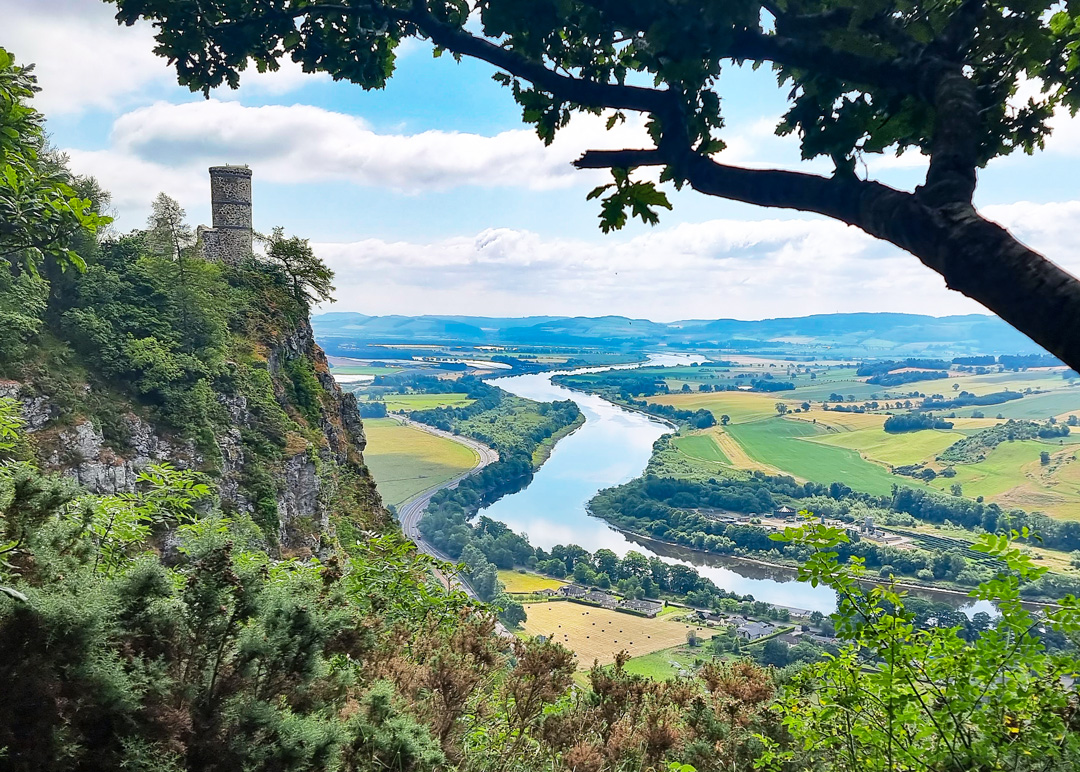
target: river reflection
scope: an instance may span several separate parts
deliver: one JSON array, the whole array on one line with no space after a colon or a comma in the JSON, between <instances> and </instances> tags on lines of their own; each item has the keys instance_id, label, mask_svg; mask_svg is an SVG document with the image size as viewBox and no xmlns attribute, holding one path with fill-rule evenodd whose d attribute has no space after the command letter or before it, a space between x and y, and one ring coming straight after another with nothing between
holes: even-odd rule
<instances>
[{"instance_id":1,"label":"river reflection","mask_svg":"<svg viewBox=\"0 0 1080 772\"><path fill-rule=\"evenodd\" d=\"M641 475L648 462L654 441L672 429L657 419L623 409L599 397L568 390L551 382L551 377L561 372L515 376L497 379L496 384L512 394L540 401L574 400L587 418L582 427L559 442L528 488L501 499L483 510L483 514L527 535L531 545L548 549L558 544L576 544L591 552L606 547L621 556L631 549L676 564L691 565L722 588L774 604L829 613L835 610L835 596L830 589L796 582L793 570L703 553L627 535L588 513L585 506L599 490L627 482ZM990 606L973 606L968 599L952 594L927 592L924 596L963 607L965 611L990 610ZM663 365L684 364L705 359L694 355L650 355L650 364ZM575 372L597 372L614 368L593 368Z\"/></svg>"}]
</instances>

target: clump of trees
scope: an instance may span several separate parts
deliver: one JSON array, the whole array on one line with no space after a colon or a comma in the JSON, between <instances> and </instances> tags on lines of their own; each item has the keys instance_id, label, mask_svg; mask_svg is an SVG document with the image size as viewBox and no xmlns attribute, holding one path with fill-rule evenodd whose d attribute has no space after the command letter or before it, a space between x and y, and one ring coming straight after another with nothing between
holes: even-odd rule
<instances>
[{"instance_id":1,"label":"clump of trees","mask_svg":"<svg viewBox=\"0 0 1080 772\"><path fill-rule=\"evenodd\" d=\"M1056 422L1042 423L1024 420L1010 419L1004 423L981 430L952 444L938 455L939 460L956 463L976 463L985 459L987 455L1003 442L1036 439L1047 439L1068 436L1071 430L1068 424Z\"/></svg>"},{"instance_id":2,"label":"clump of trees","mask_svg":"<svg viewBox=\"0 0 1080 772\"><path fill-rule=\"evenodd\" d=\"M950 429L954 426L952 422L936 417L932 414L916 412L912 413L891 415L883 422L883 430L888 433L899 433L917 431L929 429Z\"/></svg>"}]
</instances>

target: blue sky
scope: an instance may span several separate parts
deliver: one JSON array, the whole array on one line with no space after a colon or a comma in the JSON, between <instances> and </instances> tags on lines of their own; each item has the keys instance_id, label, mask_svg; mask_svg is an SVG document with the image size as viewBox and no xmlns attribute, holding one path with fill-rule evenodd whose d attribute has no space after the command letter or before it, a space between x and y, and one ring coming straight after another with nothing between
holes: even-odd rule
<instances>
[{"instance_id":1,"label":"blue sky","mask_svg":"<svg viewBox=\"0 0 1080 772\"><path fill-rule=\"evenodd\" d=\"M606 133L600 119L576 118L547 149L523 126L509 93L490 79L493 69L481 63L432 57L428 46L411 41L400 53L398 70L386 91L372 92L286 67L279 73L244 77L239 92L216 92L209 101L178 86L165 62L154 57L149 27L119 28L112 19L112 7L95 0L6 0L2 44L24 61L36 61L43 91L38 98L55 144L68 152L75 172L95 174L114 195L118 231L142 226L152 197L163 190L182 202L193 223L209 222L207 165L246 162L254 169L256 229L279 225L311 240L337 273L337 309L376 314L402 313L626 315L664 320L725 317L758 318L838 311L910 311L940 315L983 310L955 293L914 258L839 224L797 213L755 208L685 192L671 194L675 209L655 228L637 224L608 237L596 228L597 205L584 197L603 175L572 171L568 162L589 147L644 146L640 119ZM1080 122L1063 115L1044 154L999 160L983 171L977 200L982 210L1074 272L1080 268L1080 237L1073 226L1079 214ZM800 168L796 144L771 134L785 103L769 72L731 69L722 79L729 163ZM911 189L921 178L920 158L873 160L866 171L889 184Z\"/></svg>"}]
</instances>

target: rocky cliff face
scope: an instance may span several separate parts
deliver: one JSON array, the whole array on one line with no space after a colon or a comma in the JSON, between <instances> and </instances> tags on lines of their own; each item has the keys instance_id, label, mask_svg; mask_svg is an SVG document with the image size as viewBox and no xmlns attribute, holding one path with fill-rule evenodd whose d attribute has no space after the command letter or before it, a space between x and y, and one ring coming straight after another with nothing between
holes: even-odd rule
<instances>
[{"instance_id":1,"label":"rocky cliff face","mask_svg":"<svg viewBox=\"0 0 1080 772\"><path fill-rule=\"evenodd\" d=\"M259 409L242 391L215 392L221 416L211 447L156 426L136 402L124 405L108 441L100 419L61 410L40 384L0 381L0 395L20 400L25 424L42 466L71 476L92 493L114 493L134 490L140 471L150 464L169 463L177 467L203 470L216 481L224 509L250 513L285 554L317 552L343 518L360 529L384 527L389 520L362 457L366 441L354 396L341 391L331 375L324 353L316 343L309 323L305 321L293 332L267 344L264 368L270 375L274 400L294 423L281 447L268 450L258 435ZM300 362L313 373L318 384L317 409L303 416L290 398L287 364ZM93 387L82 385L85 394Z\"/></svg>"}]
</instances>

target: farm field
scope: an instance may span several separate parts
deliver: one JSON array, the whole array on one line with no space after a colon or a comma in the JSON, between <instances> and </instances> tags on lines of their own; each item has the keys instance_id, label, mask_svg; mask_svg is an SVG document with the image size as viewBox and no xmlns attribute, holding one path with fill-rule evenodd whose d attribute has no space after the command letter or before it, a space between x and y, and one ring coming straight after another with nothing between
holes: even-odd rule
<instances>
[{"instance_id":1,"label":"farm field","mask_svg":"<svg viewBox=\"0 0 1080 772\"><path fill-rule=\"evenodd\" d=\"M641 656L632 658L626 663L625 670L631 674L644 676L659 681L669 679L695 671L695 659L701 658L710 659L711 655L700 647L693 649L685 645L662 650Z\"/></svg>"},{"instance_id":2,"label":"farm field","mask_svg":"<svg viewBox=\"0 0 1080 772\"><path fill-rule=\"evenodd\" d=\"M625 649L633 658L686 643L686 633L693 627L701 639L711 638L715 631L667 618L652 619L567 601L558 602L529 604L526 608L527 619L523 626L525 633L532 636L545 635L575 652L579 670L587 670L595 661L602 665L613 662L616 653Z\"/></svg>"},{"instance_id":3,"label":"farm field","mask_svg":"<svg viewBox=\"0 0 1080 772\"><path fill-rule=\"evenodd\" d=\"M406 411L423 410L446 406L451 407L462 407L472 404L473 400L469 398L463 393L429 394L422 393L420 394L387 394L383 399L386 405L387 410L392 412L402 410Z\"/></svg>"},{"instance_id":4,"label":"farm field","mask_svg":"<svg viewBox=\"0 0 1080 772\"><path fill-rule=\"evenodd\" d=\"M390 375L401 372L403 368L399 367L362 365L342 365L338 364L333 366L331 369L332 374L339 375Z\"/></svg>"},{"instance_id":5,"label":"farm field","mask_svg":"<svg viewBox=\"0 0 1080 772\"><path fill-rule=\"evenodd\" d=\"M843 432L848 432L872 428L880 429L888 416L883 414L867 413L849 413L837 411L826 411L818 409L813 409L789 417L793 420L797 420L813 422Z\"/></svg>"},{"instance_id":6,"label":"farm field","mask_svg":"<svg viewBox=\"0 0 1080 772\"><path fill-rule=\"evenodd\" d=\"M946 492L954 482L961 484L964 495L971 497L982 496L1007 508L1014 507L1032 511L1042 511L1055 516L1070 519L1080 519L1080 463L1073 458L1077 448L1075 443L1060 445L1055 441L1026 440L1002 443L982 461L976 464L955 464L956 476L950 479L939 478L929 484ZM1051 453L1051 463L1045 467L1040 464L1039 455L1043 450Z\"/></svg>"},{"instance_id":7,"label":"farm field","mask_svg":"<svg viewBox=\"0 0 1080 772\"><path fill-rule=\"evenodd\" d=\"M564 585L565 583L555 579L532 573L522 573L512 570L498 570L498 579L503 583L508 593L532 593L544 589L554 590Z\"/></svg>"},{"instance_id":8,"label":"farm field","mask_svg":"<svg viewBox=\"0 0 1080 772\"><path fill-rule=\"evenodd\" d=\"M883 467L862 458L856 450L804 440L821 438L828 435L826 428L804 421L775 417L770 419L728 426L727 431L754 461L774 466L800 479L824 483L840 481L854 489L878 495L889 494L894 483L914 485L913 481L893 475Z\"/></svg>"},{"instance_id":9,"label":"farm field","mask_svg":"<svg viewBox=\"0 0 1080 772\"><path fill-rule=\"evenodd\" d=\"M718 443L718 432L708 431L704 433L696 433L677 437L672 441L676 448L687 456L700 461L730 465L731 461Z\"/></svg>"},{"instance_id":10,"label":"farm field","mask_svg":"<svg viewBox=\"0 0 1080 772\"><path fill-rule=\"evenodd\" d=\"M810 440L816 443L855 450L867 458L892 466L910 465L932 458L964 436L958 432L943 430L927 430L898 434L889 434L879 427L869 428L831 434Z\"/></svg>"},{"instance_id":11,"label":"farm field","mask_svg":"<svg viewBox=\"0 0 1080 772\"><path fill-rule=\"evenodd\" d=\"M476 453L464 445L400 423L391 418L365 419L364 426L368 442L364 457L376 481L377 488L386 503L397 506L419 493L445 481L473 467L477 461Z\"/></svg>"},{"instance_id":12,"label":"farm field","mask_svg":"<svg viewBox=\"0 0 1080 772\"><path fill-rule=\"evenodd\" d=\"M1040 394L1026 396L1021 399L991 406L958 409L955 413L959 416L970 416L973 411L977 410L989 417L1001 415L1007 418L1038 420L1046 420L1052 416L1066 416L1073 412L1080 418L1080 389L1068 388Z\"/></svg>"},{"instance_id":13,"label":"farm field","mask_svg":"<svg viewBox=\"0 0 1080 772\"><path fill-rule=\"evenodd\" d=\"M709 392L685 393L653 396L647 399L651 403L671 405L681 410L692 410L705 409L711 411L718 422L725 413L736 423L768 417L775 414L775 404L780 400L776 395L737 391Z\"/></svg>"}]
</instances>

